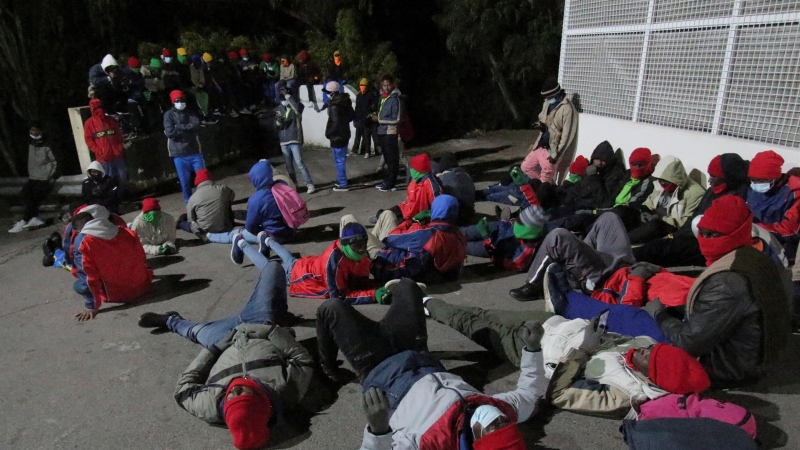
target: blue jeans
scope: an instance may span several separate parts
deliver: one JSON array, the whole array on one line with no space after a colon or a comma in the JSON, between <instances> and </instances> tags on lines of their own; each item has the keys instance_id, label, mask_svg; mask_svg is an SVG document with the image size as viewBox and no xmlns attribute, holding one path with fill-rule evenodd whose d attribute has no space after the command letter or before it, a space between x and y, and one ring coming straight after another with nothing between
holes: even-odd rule
<instances>
[{"instance_id":1,"label":"blue jeans","mask_svg":"<svg viewBox=\"0 0 800 450\"><path fill-rule=\"evenodd\" d=\"M525 199L525 197L518 186L512 184L505 186L497 184L484 189L482 191L485 196L486 200L503 204L515 206L520 206ZM516 202L509 199L509 194L517 199Z\"/></svg>"},{"instance_id":2,"label":"blue jeans","mask_svg":"<svg viewBox=\"0 0 800 450\"><path fill-rule=\"evenodd\" d=\"M231 244L234 237L238 234L242 234L246 242L253 244L258 244L257 236L253 235L243 228L236 228L229 232L215 233L207 233L207 237L210 242L214 243Z\"/></svg>"},{"instance_id":3,"label":"blue jeans","mask_svg":"<svg viewBox=\"0 0 800 450\"><path fill-rule=\"evenodd\" d=\"M313 185L314 183L309 172L302 159L301 148L300 144L288 144L286 145L281 145L281 149L284 157L287 171L290 177L295 184L297 184L296 174L294 164L296 164L302 175L306 185Z\"/></svg>"},{"instance_id":4,"label":"blue jeans","mask_svg":"<svg viewBox=\"0 0 800 450\"><path fill-rule=\"evenodd\" d=\"M288 280L291 274L292 268L297 260L289 250L275 240L271 239L270 242L270 249L275 252L281 260L281 264ZM267 258L251 245L244 245L243 250L244 254L248 257L255 266L260 269L266 266L269 262Z\"/></svg>"},{"instance_id":5,"label":"blue jeans","mask_svg":"<svg viewBox=\"0 0 800 450\"><path fill-rule=\"evenodd\" d=\"M205 162L202 154L196 154L192 155L173 157L174 162L178 176L180 182L185 203L187 203L192 194L192 188L194 180L192 173L196 174L198 170L205 168Z\"/></svg>"},{"instance_id":6,"label":"blue jeans","mask_svg":"<svg viewBox=\"0 0 800 450\"><path fill-rule=\"evenodd\" d=\"M244 323L255 324L265 324L277 319L288 311L286 277L280 265L272 261L261 268L258 280L250 299L239 314L214 321L197 323L175 316L171 316L166 324L168 328L186 338L205 347L209 348L224 338L237 326Z\"/></svg>"},{"instance_id":7,"label":"blue jeans","mask_svg":"<svg viewBox=\"0 0 800 450\"><path fill-rule=\"evenodd\" d=\"M346 162L347 152L348 148L346 146L339 148L332 148L333 156L337 171L337 184L340 186L347 186L346 167Z\"/></svg>"},{"instance_id":8,"label":"blue jeans","mask_svg":"<svg viewBox=\"0 0 800 450\"><path fill-rule=\"evenodd\" d=\"M572 291L566 294L567 305L554 305L555 312L569 319L591 319L608 310L609 314L607 324L607 330L616 333L629 336L648 336L661 343L670 343L663 333L655 320L645 310L627 305L617 305L604 303L580 292Z\"/></svg>"},{"instance_id":9,"label":"blue jeans","mask_svg":"<svg viewBox=\"0 0 800 450\"><path fill-rule=\"evenodd\" d=\"M109 162L100 163L107 176L116 179L118 184L119 196L122 197L125 191L128 180L128 172L126 164L123 158L119 158Z\"/></svg>"},{"instance_id":10,"label":"blue jeans","mask_svg":"<svg viewBox=\"0 0 800 450\"><path fill-rule=\"evenodd\" d=\"M486 258L490 257L484 245L485 238L481 236L477 229L477 226L471 225L460 229L467 241L467 255ZM488 225L490 236L498 227L498 222L490 222Z\"/></svg>"}]
</instances>

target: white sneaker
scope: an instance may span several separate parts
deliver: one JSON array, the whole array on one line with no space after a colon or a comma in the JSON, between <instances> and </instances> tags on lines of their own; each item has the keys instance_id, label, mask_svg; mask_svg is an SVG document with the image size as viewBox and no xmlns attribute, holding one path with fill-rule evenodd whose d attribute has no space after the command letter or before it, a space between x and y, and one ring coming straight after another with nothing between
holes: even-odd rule
<instances>
[{"instance_id":1,"label":"white sneaker","mask_svg":"<svg viewBox=\"0 0 800 450\"><path fill-rule=\"evenodd\" d=\"M430 315L429 311L426 306L427 302L434 297L427 296L422 299L424 313L426 317L430 317Z\"/></svg>"},{"instance_id":2,"label":"white sneaker","mask_svg":"<svg viewBox=\"0 0 800 450\"><path fill-rule=\"evenodd\" d=\"M388 288L393 285L400 283L401 279L394 279L387 282L386 282L384 287ZM427 290L427 285L423 283L419 282L415 282L421 290L422 290L424 294Z\"/></svg>"},{"instance_id":3,"label":"white sneaker","mask_svg":"<svg viewBox=\"0 0 800 450\"><path fill-rule=\"evenodd\" d=\"M33 217L28 223L24 225L24 229L27 230L32 230L40 227L45 225L45 222L40 219L37 217Z\"/></svg>"},{"instance_id":4,"label":"white sneaker","mask_svg":"<svg viewBox=\"0 0 800 450\"><path fill-rule=\"evenodd\" d=\"M308 194L312 194L315 192L316 192L315 186L313 184L309 184L308 186L307 184L307 192Z\"/></svg>"},{"instance_id":5,"label":"white sneaker","mask_svg":"<svg viewBox=\"0 0 800 450\"><path fill-rule=\"evenodd\" d=\"M27 223L23 220L19 220L21 221L16 222L12 228L7 231L10 233L20 233L20 232L24 231L24 227Z\"/></svg>"}]
</instances>

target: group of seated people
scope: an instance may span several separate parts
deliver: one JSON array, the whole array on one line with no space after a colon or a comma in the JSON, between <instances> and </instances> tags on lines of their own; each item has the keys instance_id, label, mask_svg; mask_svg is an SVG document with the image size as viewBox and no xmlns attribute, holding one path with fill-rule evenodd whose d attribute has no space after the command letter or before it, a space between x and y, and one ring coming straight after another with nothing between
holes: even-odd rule
<instances>
[{"instance_id":1,"label":"group of seated people","mask_svg":"<svg viewBox=\"0 0 800 450\"><path fill-rule=\"evenodd\" d=\"M411 177L404 202L376 212L369 230L350 213L340 218L339 237L320 254L296 258L286 246L298 235L281 204L284 186L294 186L266 160L257 161L248 176L256 191L249 199L244 227L236 227L231 206L236 194L200 169L185 215L176 219L161 210L157 199L148 198L130 227L100 204L81 207L65 231L63 249L76 277L75 288L87 301L77 320L91 320L104 302L131 302L146 292L153 277L144 256L174 254L176 229L192 233L205 242L230 244L230 260L241 265L246 256L258 272L258 283L240 314L209 322L193 322L175 311L141 314L139 326L172 331L204 347L180 378L173 397L182 408L209 423L226 423L237 449L261 448L282 417L280 410L297 406L308 390L315 368L336 384L347 378L337 359L340 349L361 383L366 421L361 449L526 449L518 424L533 416L541 399L568 411L614 418L644 419L652 402L672 402L690 395L694 402L712 401L700 394L711 388L729 388L755 383L777 365L788 343L800 271L787 271L797 250L797 234L800 229L800 178L782 172L783 159L773 151L760 152L749 163L736 154L720 154L709 163L707 191L702 177L690 176L679 159L654 155L644 147L631 152L628 170L608 142L601 143L588 160L579 156L562 186L530 178L514 166L503 183L479 191L450 155L434 162L426 153L410 159ZM456 330L520 369L516 390L489 396L450 372L428 352L426 316ZM458 306L425 295L426 285L459 280L468 255L490 260L497 269L527 273L527 283L509 293L519 301L544 300L544 311L507 311ZM317 357L297 342L290 327L298 320L288 309L287 296L324 299L316 313ZM473 221L475 200L489 200L518 207L516 212L498 206L496 219ZM352 306L367 304L390 305L381 321L370 320ZM664 269L678 264L706 266L696 278ZM751 426L732 422L730 428Z\"/></svg>"}]
</instances>

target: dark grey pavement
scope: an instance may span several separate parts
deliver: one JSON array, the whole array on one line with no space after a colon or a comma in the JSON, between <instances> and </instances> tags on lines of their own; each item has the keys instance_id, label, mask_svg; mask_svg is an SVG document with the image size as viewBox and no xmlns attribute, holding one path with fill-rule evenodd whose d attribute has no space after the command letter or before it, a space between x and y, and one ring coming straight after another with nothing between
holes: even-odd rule
<instances>
[{"instance_id":1,"label":"dark grey pavement","mask_svg":"<svg viewBox=\"0 0 800 450\"><path fill-rule=\"evenodd\" d=\"M153 335L135 325L139 315L146 311L178 311L185 317L201 321L237 313L251 295L256 273L252 265L235 266L229 259L229 246L217 244L199 245L194 236L178 231L180 252L177 256L149 258L158 280L144 303L120 307L106 306L95 320L77 324L71 316L82 309L82 299L71 290L72 276L64 270L41 267L41 240L55 227L12 236L3 232L0 238L0 335L2 362L0 377L5 392L0 397L0 449L232 449L230 436L224 428L212 427L181 410L171 397L178 376L200 350L198 346L174 334ZM330 404L313 416L293 418L294 430L286 430L287 439L272 448L317 449L358 449L365 421L360 406L360 386L352 382L335 393L316 382L308 402L317 407ZM800 408L800 367L796 361L800 346L795 335L785 367L753 389L725 393L757 414L767 447L799 448ZM290 249L302 255L321 252L335 237L340 215L351 213L364 223L378 210L400 202L405 192L381 193L371 186L345 193L336 193L324 189L310 196L303 193L314 216ZM618 429L621 422L544 409L523 426L531 449L600 450L626 448ZM486 351L445 326L429 321L430 348L448 367L490 393L514 388L517 373L509 366L491 363ZM506 291L523 283L523 275L499 272L481 258L470 258L461 282L434 288L436 296L457 304L514 310L543 309L542 302L518 303L509 297ZM501 150L478 150L465 141L453 144L482 186L499 178L501 169L524 157L526 134L506 132L491 135L509 145ZM304 154L317 183L332 182L335 170L329 151L308 149ZM237 166L212 171L216 174L231 174L222 180L236 191L238 199L246 199L253 191L246 177L247 161ZM374 182L375 159L352 158L347 161L352 177ZM312 319L321 300L289 298L290 311ZM177 216L184 207L178 192L161 198L163 209ZM298 339L313 345L314 322L307 322L297 328ZM387 307L374 305L357 308L372 318L380 318ZM493 204L481 203L477 209L484 214L493 211ZM11 218L3 218L2 225L10 228Z\"/></svg>"}]
</instances>

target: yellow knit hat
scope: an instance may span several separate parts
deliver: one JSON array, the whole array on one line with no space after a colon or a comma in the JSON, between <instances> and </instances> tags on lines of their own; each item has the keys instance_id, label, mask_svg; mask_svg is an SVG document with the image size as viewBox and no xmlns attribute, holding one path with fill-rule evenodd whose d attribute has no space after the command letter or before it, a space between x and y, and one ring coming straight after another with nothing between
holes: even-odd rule
<instances>
[{"instance_id":1,"label":"yellow knit hat","mask_svg":"<svg viewBox=\"0 0 800 450\"><path fill-rule=\"evenodd\" d=\"M206 52L202 54L202 57L203 61L207 62L207 63L212 61L213 59L212 55L210 53Z\"/></svg>"},{"instance_id":2,"label":"yellow knit hat","mask_svg":"<svg viewBox=\"0 0 800 450\"><path fill-rule=\"evenodd\" d=\"M187 50L186 49L181 47L177 49L177 54L181 56L184 56L188 54Z\"/></svg>"},{"instance_id":3,"label":"yellow knit hat","mask_svg":"<svg viewBox=\"0 0 800 450\"><path fill-rule=\"evenodd\" d=\"M359 83L359 86L368 86L368 82L367 78L362 78Z\"/></svg>"}]
</instances>

